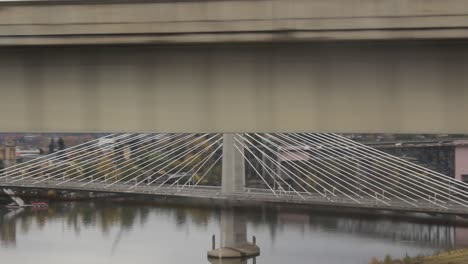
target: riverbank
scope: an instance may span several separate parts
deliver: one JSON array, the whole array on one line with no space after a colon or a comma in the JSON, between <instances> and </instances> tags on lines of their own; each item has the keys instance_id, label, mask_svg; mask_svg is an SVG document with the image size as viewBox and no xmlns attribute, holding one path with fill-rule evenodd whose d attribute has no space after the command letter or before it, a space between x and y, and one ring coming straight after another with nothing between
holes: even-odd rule
<instances>
[{"instance_id":1,"label":"riverbank","mask_svg":"<svg viewBox=\"0 0 468 264\"><path fill-rule=\"evenodd\" d=\"M370 264L468 264L468 248L444 252L437 254L429 256L406 257L402 259L392 260L390 256L387 256L384 260L380 261L376 260L375 258L370 261Z\"/></svg>"}]
</instances>

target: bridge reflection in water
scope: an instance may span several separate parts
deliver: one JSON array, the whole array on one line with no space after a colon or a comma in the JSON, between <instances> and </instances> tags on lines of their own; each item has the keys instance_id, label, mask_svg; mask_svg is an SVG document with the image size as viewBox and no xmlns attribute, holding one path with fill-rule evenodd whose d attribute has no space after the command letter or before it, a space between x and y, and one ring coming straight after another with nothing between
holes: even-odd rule
<instances>
[{"instance_id":1,"label":"bridge reflection in water","mask_svg":"<svg viewBox=\"0 0 468 264\"><path fill-rule=\"evenodd\" d=\"M76 236L94 229L103 236L109 236L107 248L113 254L126 247L118 243L127 243L127 239L140 229L147 232L156 232L147 226L174 225L174 230L169 231L169 237L154 235L154 241L163 239L169 248L171 244L183 243L188 248L193 248L194 252L189 252L206 260L206 251L210 246L211 232L225 234L218 240L236 239L245 241L248 234L258 236L257 242L263 253L256 259L223 260L223 263L265 263L271 253L271 246L276 244L280 252L285 230L318 239L325 237L348 237L393 243L406 247L411 244L421 248L442 250L468 246L468 227L454 224L449 218L434 220L434 218L410 218L406 219L381 216L373 217L332 215L315 212L287 211L281 208L271 209L260 208L252 210L248 209L220 210L197 208L147 206L139 205L122 205L97 202L95 203L53 203L48 210L34 211L28 209L13 211L0 209L0 253L4 250L12 250L25 244L27 237L39 233L47 237L50 231L47 226L74 232ZM205 230L195 238L186 236L186 241L171 241L172 232L181 232L176 230L186 230L191 233L201 230ZM221 263L216 259L209 259L208 263ZM227 231L235 236L226 237ZM160 254L160 252L148 252L147 254ZM374 252L369 252L369 258ZM110 230L119 230L111 233ZM231 230L222 229L227 227Z\"/></svg>"}]
</instances>

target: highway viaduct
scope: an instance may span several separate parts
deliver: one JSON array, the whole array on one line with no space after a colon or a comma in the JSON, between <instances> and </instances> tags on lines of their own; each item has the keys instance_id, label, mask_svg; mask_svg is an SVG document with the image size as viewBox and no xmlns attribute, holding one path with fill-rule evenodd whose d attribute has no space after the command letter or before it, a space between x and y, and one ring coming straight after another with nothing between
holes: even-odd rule
<instances>
[{"instance_id":1,"label":"highway viaduct","mask_svg":"<svg viewBox=\"0 0 468 264\"><path fill-rule=\"evenodd\" d=\"M343 132L468 133L466 118L468 111L468 41L468 6L464 0L436 1L424 0L185 0L166 1L162 0L77 0L47 1L4 1L0 3L0 130L4 132L223 132Z\"/></svg>"}]
</instances>

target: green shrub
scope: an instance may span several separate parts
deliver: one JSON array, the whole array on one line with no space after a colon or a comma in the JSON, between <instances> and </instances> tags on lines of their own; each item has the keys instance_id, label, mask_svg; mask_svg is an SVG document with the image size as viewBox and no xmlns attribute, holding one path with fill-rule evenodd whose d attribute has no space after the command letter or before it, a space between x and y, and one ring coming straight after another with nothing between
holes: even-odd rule
<instances>
[{"instance_id":1,"label":"green shrub","mask_svg":"<svg viewBox=\"0 0 468 264\"><path fill-rule=\"evenodd\" d=\"M392 264L392 259L390 255L386 255L384 259L384 264Z\"/></svg>"},{"instance_id":2,"label":"green shrub","mask_svg":"<svg viewBox=\"0 0 468 264\"><path fill-rule=\"evenodd\" d=\"M407 253L403 259L403 263L406 264L412 264L412 260L411 259L408 255Z\"/></svg>"}]
</instances>

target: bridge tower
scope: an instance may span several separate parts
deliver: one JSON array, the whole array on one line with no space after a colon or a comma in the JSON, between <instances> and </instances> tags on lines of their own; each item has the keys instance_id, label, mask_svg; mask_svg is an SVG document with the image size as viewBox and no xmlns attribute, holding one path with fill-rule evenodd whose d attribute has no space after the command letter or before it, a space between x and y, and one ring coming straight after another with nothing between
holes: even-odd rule
<instances>
[{"instance_id":1,"label":"bridge tower","mask_svg":"<svg viewBox=\"0 0 468 264\"><path fill-rule=\"evenodd\" d=\"M222 192L226 194L244 191L245 181L245 164L243 155L244 150L243 145L235 142L242 142L242 138L234 133L224 133L223 138L223 149L222 172Z\"/></svg>"}]
</instances>

